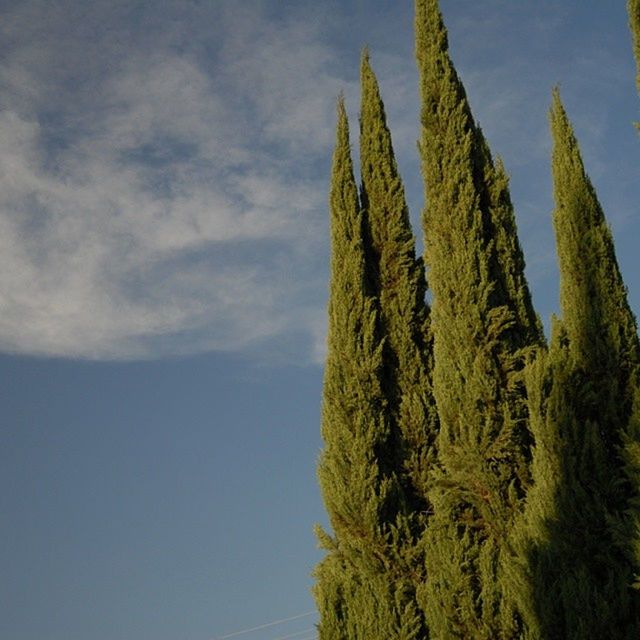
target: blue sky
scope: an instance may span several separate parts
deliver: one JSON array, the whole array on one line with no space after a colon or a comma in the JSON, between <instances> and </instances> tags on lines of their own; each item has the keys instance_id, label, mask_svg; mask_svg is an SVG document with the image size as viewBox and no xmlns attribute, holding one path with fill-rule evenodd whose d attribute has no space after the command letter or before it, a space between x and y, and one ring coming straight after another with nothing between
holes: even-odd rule
<instances>
[{"instance_id":1,"label":"blue sky","mask_svg":"<svg viewBox=\"0 0 640 640\"><path fill-rule=\"evenodd\" d=\"M359 52L368 43L379 79L416 229L423 197L415 144L418 134L417 78L413 56L411 1L230 1L0 1L0 375L3 379L0 481L0 636L17 640L207 640L313 610L310 571L319 557L311 527L325 518L315 479L324 341L328 259L326 195L337 93L345 91L354 134L357 128ZM552 85L558 84L612 230L633 309L640 311L640 272L638 268L640 140L631 124L640 117L624 2L525 0L442 0L452 55L468 91L474 113L511 175L520 232L536 306L545 322L557 308L557 276L550 216L552 209L547 113ZM235 637L268 640L313 627L311 615Z\"/></svg>"}]
</instances>

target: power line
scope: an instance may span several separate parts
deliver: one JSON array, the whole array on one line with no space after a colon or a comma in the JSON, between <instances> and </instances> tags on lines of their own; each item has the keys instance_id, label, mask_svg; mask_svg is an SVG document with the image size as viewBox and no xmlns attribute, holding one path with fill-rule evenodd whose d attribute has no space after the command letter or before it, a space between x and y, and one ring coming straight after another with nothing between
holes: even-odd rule
<instances>
[{"instance_id":1,"label":"power line","mask_svg":"<svg viewBox=\"0 0 640 640\"><path fill-rule=\"evenodd\" d=\"M316 630L315 627L308 627L308 628L292 633L272 639L273 640L287 640L291 638L295 638L298 636L303 635ZM301 640L306 640L302 638Z\"/></svg>"},{"instance_id":2,"label":"power line","mask_svg":"<svg viewBox=\"0 0 640 640\"><path fill-rule=\"evenodd\" d=\"M286 618L266 623L250 628L237 631L211 639L214 640L224 640L241 635L247 634L252 632L295 620L309 616L315 613L315 610Z\"/></svg>"}]
</instances>

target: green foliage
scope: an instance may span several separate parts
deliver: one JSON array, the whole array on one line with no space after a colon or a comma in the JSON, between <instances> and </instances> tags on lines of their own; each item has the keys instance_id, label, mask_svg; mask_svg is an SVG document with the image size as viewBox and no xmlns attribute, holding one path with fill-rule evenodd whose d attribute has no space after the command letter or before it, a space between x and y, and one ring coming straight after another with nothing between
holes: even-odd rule
<instances>
[{"instance_id":1,"label":"green foliage","mask_svg":"<svg viewBox=\"0 0 640 640\"><path fill-rule=\"evenodd\" d=\"M379 637L413 640L421 636L422 622L414 602L412 572L417 564L409 543L412 535L408 525L406 501L396 468L395 437L385 390L384 344L377 302L373 295L377 276L371 272L367 259L365 241L365 216L360 206L350 153L347 117L342 99L339 104L339 113L330 198L332 244L328 352L324 383L322 434L325 445L319 465L319 480L335 538L319 532L321 543L330 553L316 570L317 583L315 593L321 615L320 636L323 640L342 638L365 639Z\"/></svg>"},{"instance_id":2,"label":"green foliage","mask_svg":"<svg viewBox=\"0 0 640 640\"><path fill-rule=\"evenodd\" d=\"M632 35L633 51L637 67L636 82L639 92L640 90L640 0L628 0L627 7L629 19L629 23Z\"/></svg>"},{"instance_id":3,"label":"green foliage","mask_svg":"<svg viewBox=\"0 0 640 640\"><path fill-rule=\"evenodd\" d=\"M397 450L399 467L403 469L408 492L415 492L413 510L426 510L428 506L429 469L433 466L435 455L433 448L437 427L437 417L430 378L432 354L429 325L429 309L425 302L426 285L422 260L415 256L415 240L412 232L402 183L397 167L385 113L376 78L365 50L360 67L362 90L360 126L361 198L367 221L369 261L373 275L380 313L381 324L385 338L384 365L386 395L389 403L389 415L398 434Z\"/></svg>"},{"instance_id":4,"label":"green foliage","mask_svg":"<svg viewBox=\"0 0 640 640\"><path fill-rule=\"evenodd\" d=\"M580 157L578 144L556 91L551 112L556 239L559 260L561 318L555 318L548 350L527 287L506 172L500 160L494 161L448 53L447 35L437 0L416 0L416 48L422 98L420 152L427 204L423 214L426 260L433 299L431 310L425 302L426 284L422 261L415 254L415 243L378 84L365 50L361 63L362 100L360 126L361 191L354 178L345 105L340 99L331 184L331 271L328 344L322 415L323 450L317 471L333 534L317 531L326 555L315 570L321 640L595 640L640 638L640 343L604 215ZM640 64L640 1L628 0L636 56Z\"/></svg>"},{"instance_id":5,"label":"green foliage","mask_svg":"<svg viewBox=\"0 0 640 640\"><path fill-rule=\"evenodd\" d=\"M374 298L370 295L363 243L363 223L350 153L348 125L343 101L339 105L339 116L330 201L332 246L328 354L325 372L322 435L326 446L319 467L319 478L334 531L344 533L351 541L370 536L378 537L380 523L392 519L397 488L395 474L387 469L391 465L385 460L389 434L386 406L381 384L382 364L382 347Z\"/></svg>"},{"instance_id":6,"label":"green foliage","mask_svg":"<svg viewBox=\"0 0 640 640\"><path fill-rule=\"evenodd\" d=\"M398 539L398 553L415 558L410 567L411 581L406 582L403 590L409 602L415 602L415 589L424 583L424 560L419 551L425 527L425 515L429 509L428 494L430 473L435 461L434 443L437 430L437 417L430 376L432 351L429 328L429 309L425 302L426 285L422 261L416 258L414 237L412 232L402 183L397 167L385 113L376 78L365 50L361 63L361 110L360 123L361 199L367 224L366 233L368 257L380 314L380 325L385 339L383 351L384 374L383 379L388 415L392 432L396 468L399 472L409 513L415 515L405 520L407 536Z\"/></svg>"},{"instance_id":7,"label":"green foliage","mask_svg":"<svg viewBox=\"0 0 640 640\"><path fill-rule=\"evenodd\" d=\"M437 443L440 469L431 495L435 513L428 530L427 566L429 579L424 594L430 628L436 638L516 638L517 624L500 583L500 559L504 542L528 485L529 434L526 428L527 413L522 378L525 353L542 340L539 322L534 312L524 276L524 260L516 236L514 216L503 165L494 164L484 137L474 122L463 87L449 58L447 36L436 0L416 0L416 47L422 99L420 148L427 203L423 218L429 281L433 292L432 323L434 338L434 389L440 421L440 433Z\"/></svg>"},{"instance_id":8,"label":"green foliage","mask_svg":"<svg viewBox=\"0 0 640 640\"><path fill-rule=\"evenodd\" d=\"M553 171L556 206L554 220L559 261L562 320L555 320L549 355L542 353L529 372L532 425L536 443L532 466L533 484L523 519L514 530L513 545L518 555L513 564L514 593L530 638L578 640L640 638L640 594L631 588L638 565L637 524L639 496L637 376L640 351L635 320L627 304L626 293L615 256L611 234L591 183L584 169L575 137L556 90L551 111L551 126L554 140Z\"/></svg>"}]
</instances>

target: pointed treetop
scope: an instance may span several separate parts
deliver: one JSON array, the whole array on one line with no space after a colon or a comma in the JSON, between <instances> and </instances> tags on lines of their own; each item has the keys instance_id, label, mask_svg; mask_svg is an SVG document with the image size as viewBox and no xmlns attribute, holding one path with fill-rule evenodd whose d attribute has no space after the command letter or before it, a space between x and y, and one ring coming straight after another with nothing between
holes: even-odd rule
<instances>
[{"instance_id":1,"label":"pointed treetop","mask_svg":"<svg viewBox=\"0 0 640 640\"><path fill-rule=\"evenodd\" d=\"M560 177L568 178L571 170L583 180L588 180L581 157L577 140L561 99L559 87L555 86L552 92L552 103L550 111L550 120L554 144L553 166L555 171L560 171ZM557 186L562 186L559 182Z\"/></svg>"},{"instance_id":2,"label":"pointed treetop","mask_svg":"<svg viewBox=\"0 0 640 640\"><path fill-rule=\"evenodd\" d=\"M374 142L374 138L381 136L385 140L376 140L378 144L386 146L385 151L391 150L391 137L386 122L386 116L376 75L371 65L368 47L364 47L361 56L360 74L361 80L361 115L360 120L361 146L363 141L369 145Z\"/></svg>"},{"instance_id":3,"label":"pointed treetop","mask_svg":"<svg viewBox=\"0 0 640 640\"><path fill-rule=\"evenodd\" d=\"M453 110L454 109L463 130L476 127L468 103L465 89L450 58L447 32L439 6L438 0L416 0L415 25L417 62L420 73L419 83L422 102L421 116L423 127L438 126L440 116L437 112L442 100Z\"/></svg>"},{"instance_id":4,"label":"pointed treetop","mask_svg":"<svg viewBox=\"0 0 640 640\"><path fill-rule=\"evenodd\" d=\"M336 142L333 154L332 169L332 178L330 194L330 202L332 214L332 241L340 244L348 242L359 244L361 240L360 234L361 224L359 211L360 207L354 175L350 144L349 124L345 106L344 96L340 94L337 101L337 113ZM333 227L345 228L347 235ZM339 252L333 252L334 258L340 260Z\"/></svg>"},{"instance_id":5,"label":"pointed treetop","mask_svg":"<svg viewBox=\"0 0 640 640\"><path fill-rule=\"evenodd\" d=\"M344 94L341 92L338 97L337 104L336 147L335 145L334 155L343 154L345 149L345 148L350 149L348 115L347 117Z\"/></svg>"},{"instance_id":6,"label":"pointed treetop","mask_svg":"<svg viewBox=\"0 0 640 640\"><path fill-rule=\"evenodd\" d=\"M573 356L586 367L620 358L638 360L638 340L635 319L628 305L626 291L616 259L612 236L594 188L585 170L577 140L561 100L557 87L553 93L550 120L554 144L552 165L556 208L554 214L560 272L560 300L562 313Z\"/></svg>"},{"instance_id":7,"label":"pointed treetop","mask_svg":"<svg viewBox=\"0 0 640 640\"><path fill-rule=\"evenodd\" d=\"M381 323L385 332L385 381L393 427L398 439L398 462L412 486L408 494L421 497L415 507L420 511L426 511L427 477L432 458L437 419L430 375L431 347L428 336L428 310L425 300L426 285L422 260L415 256L415 243L402 181L398 169L378 83L370 62L369 53L365 47L361 61L361 112L360 123L361 201L366 222L367 250L379 306Z\"/></svg>"},{"instance_id":8,"label":"pointed treetop","mask_svg":"<svg viewBox=\"0 0 640 640\"><path fill-rule=\"evenodd\" d=\"M378 110L382 107L382 103L377 78L373 70L370 59L370 53L368 47L364 46L361 55L360 75L361 79L361 91L362 89L361 103L363 111L368 106L374 107ZM371 106L368 102L372 102Z\"/></svg>"},{"instance_id":9,"label":"pointed treetop","mask_svg":"<svg viewBox=\"0 0 640 640\"><path fill-rule=\"evenodd\" d=\"M393 148L391 134L387 124L384 104L381 97L378 82L370 62L369 50L365 47L362 52L361 65L361 104L360 127L360 149L363 207L369 210L369 219L374 245L379 243L380 234L387 224L396 224L396 220L386 222L383 218L390 216L396 219L405 230L405 241L412 242L412 236L402 183L398 170ZM377 193L370 194L371 189ZM369 195L375 196L372 201Z\"/></svg>"},{"instance_id":10,"label":"pointed treetop","mask_svg":"<svg viewBox=\"0 0 640 640\"><path fill-rule=\"evenodd\" d=\"M361 56L361 68L362 70L362 65L366 62L368 65L370 62L370 51L368 45L364 45L362 49Z\"/></svg>"},{"instance_id":11,"label":"pointed treetop","mask_svg":"<svg viewBox=\"0 0 640 640\"><path fill-rule=\"evenodd\" d=\"M416 0L415 24L416 38L416 52L419 65L425 64L431 59L431 55L434 50L444 52L448 52L448 39L447 32L437 0ZM451 71L455 72L451 66Z\"/></svg>"}]
</instances>

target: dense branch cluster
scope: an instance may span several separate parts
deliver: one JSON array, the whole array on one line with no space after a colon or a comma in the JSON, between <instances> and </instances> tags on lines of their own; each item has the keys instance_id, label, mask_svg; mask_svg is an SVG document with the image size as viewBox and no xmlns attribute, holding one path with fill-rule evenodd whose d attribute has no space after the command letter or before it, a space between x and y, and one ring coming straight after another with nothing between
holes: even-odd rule
<instances>
[{"instance_id":1,"label":"dense branch cluster","mask_svg":"<svg viewBox=\"0 0 640 640\"><path fill-rule=\"evenodd\" d=\"M326 555L316 569L315 595L320 615L320 640L611 640L640 638L640 375L640 342L604 214L584 167L576 138L556 89L550 114L553 143L554 223L560 272L560 307L548 346L528 288L506 173L500 159L494 159L470 109L465 91L449 56L447 35L437 0L416 0L416 53L420 78L421 130L419 145L426 201L422 218L426 258L416 257L415 242L377 80L366 50L361 60L360 185L355 181L345 103L340 98L330 197L332 249L327 363L325 371L319 480L333 532L317 531ZM640 60L640 0L629 0L628 8L636 56ZM428 270L431 307L426 302L425 264Z\"/></svg>"}]
</instances>

